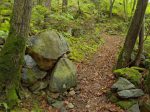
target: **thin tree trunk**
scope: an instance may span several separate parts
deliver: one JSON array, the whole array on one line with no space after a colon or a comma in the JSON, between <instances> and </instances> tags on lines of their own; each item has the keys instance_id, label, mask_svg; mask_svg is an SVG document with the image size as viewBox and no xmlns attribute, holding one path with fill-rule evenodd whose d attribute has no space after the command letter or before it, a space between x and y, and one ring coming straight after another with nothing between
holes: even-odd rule
<instances>
[{"instance_id":1,"label":"thin tree trunk","mask_svg":"<svg viewBox=\"0 0 150 112\"><path fill-rule=\"evenodd\" d=\"M132 10L131 14L132 12L132 15L135 9L136 4L136 0L134 0Z\"/></svg>"},{"instance_id":2,"label":"thin tree trunk","mask_svg":"<svg viewBox=\"0 0 150 112\"><path fill-rule=\"evenodd\" d=\"M14 5L13 14L11 19L10 30L9 35L3 48L0 54L0 92L2 92L0 95L3 96L4 99L0 99L1 100L6 102L10 108L14 106L17 103L18 99L18 94L20 82L22 65L23 63L23 56L24 58L26 44L25 44L27 36L28 36L29 32L29 27L31 12L31 4L32 4L31 0L14 0Z\"/></svg>"},{"instance_id":3,"label":"thin tree trunk","mask_svg":"<svg viewBox=\"0 0 150 112\"><path fill-rule=\"evenodd\" d=\"M51 9L51 4L52 0L46 0L45 4L45 8L46 6L50 11Z\"/></svg>"},{"instance_id":4,"label":"thin tree trunk","mask_svg":"<svg viewBox=\"0 0 150 112\"><path fill-rule=\"evenodd\" d=\"M144 45L143 47L144 41L144 22L143 20L143 24L140 31L139 36L139 42L138 49L138 53L135 60L135 66L139 66L139 65L141 61L141 57L143 50Z\"/></svg>"},{"instance_id":5,"label":"thin tree trunk","mask_svg":"<svg viewBox=\"0 0 150 112\"><path fill-rule=\"evenodd\" d=\"M68 1L69 0L63 0L62 3L62 12L66 12L67 11Z\"/></svg>"},{"instance_id":6,"label":"thin tree trunk","mask_svg":"<svg viewBox=\"0 0 150 112\"><path fill-rule=\"evenodd\" d=\"M127 20L127 0L123 0L124 10L124 18L126 22Z\"/></svg>"},{"instance_id":7,"label":"thin tree trunk","mask_svg":"<svg viewBox=\"0 0 150 112\"><path fill-rule=\"evenodd\" d=\"M136 41L142 25L144 16L148 2L148 0L138 0L138 2L136 10L134 15L129 29L127 34L123 49L122 50L119 56L117 64L117 68L127 67L130 64L131 54L134 48L135 44Z\"/></svg>"},{"instance_id":8,"label":"thin tree trunk","mask_svg":"<svg viewBox=\"0 0 150 112\"><path fill-rule=\"evenodd\" d=\"M116 0L110 0L110 10L109 8L110 12L110 13L109 17L112 18L112 12L115 1Z\"/></svg>"}]
</instances>

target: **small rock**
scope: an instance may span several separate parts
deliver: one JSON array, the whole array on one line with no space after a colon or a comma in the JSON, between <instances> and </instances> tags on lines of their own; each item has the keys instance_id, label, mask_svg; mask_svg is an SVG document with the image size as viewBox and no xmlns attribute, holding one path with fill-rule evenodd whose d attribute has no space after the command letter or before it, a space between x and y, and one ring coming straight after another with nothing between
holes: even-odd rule
<instances>
[{"instance_id":1,"label":"small rock","mask_svg":"<svg viewBox=\"0 0 150 112\"><path fill-rule=\"evenodd\" d=\"M64 102L62 101L54 101L56 102L52 104L53 107L58 108L58 109L63 107L64 106Z\"/></svg>"},{"instance_id":2,"label":"small rock","mask_svg":"<svg viewBox=\"0 0 150 112\"><path fill-rule=\"evenodd\" d=\"M48 93L48 95L52 98L56 99L61 95L58 93Z\"/></svg>"},{"instance_id":3,"label":"small rock","mask_svg":"<svg viewBox=\"0 0 150 112\"><path fill-rule=\"evenodd\" d=\"M133 105L129 110L128 108L127 112L140 112L139 106L140 105L137 104Z\"/></svg>"},{"instance_id":4,"label":"small rock","mask_svg":"<svg viewBox=\"0 0 150 112\"><path fill-rule=\"evenodd\" d=\"M30 55L25 55L24 58L25 62L25 66L28 68L34 68L32 67L36 66L36 62L34 60Z\"/></svg>"},{"instance_id":5,"label":"small rock","mask_svg":"<svg viewBox=\"0 0 150 112\"><path fill-rule=\"evenodd\" d=\"M32 86L30 88L31 91L35 93L46 88L48 85L49 84L45 81L43 82L39 81L37 82Z\"/></svg>"},{"instance_id":6,"label":"small rock","mask_svg":"<svg viewBox=\"0 0 150 112\"><path fill-rule=\"evenodd\" d=\"M48 97L47 100L49 105L51 105L56 102L56 100L50 97Z\"/></svg>"},{"instance_id":7,"label":"small rock","mask_svg":"<svg viewBox=\"0 0 150 112\"><path fill-rule=\"evenodd\" d=\"M135 84L134 86L131 82L124 78L120 77L116 83L112 85L114 86L111 87L113 91L114 90L120 91L123 90L134 89L135 88Z\"/></svg>"},{"instance_id":8,"label":"small rock","mask_svg":"<svg viewBox=\"0 0 150 112\"><path fill-rule=\"evenodd\" d=\"M76 94L77 93L73 90L68 93L72 96Z\"/></svg>"},{"instance_id":9,"label":"small rock","mask_svg":"<svg viewBox=\"0 0 150 112\"><path fill-rule=\"evenodd\" d=\"M128 90L124 90L116 93L118 94L120 98L136 98L144 95L144 94L143 90L139 89L132 89Z\"/></svg>"},{"instance_id":10,"label":"small rock","mask_svg":"<svg viewBox=\"0 0 150 112\"><path fill-rule=\"evenodd\" d=\"M74 107L75 106L71 103L68 103L67 108L69 109L73 109Z\"/></svg>"},{"instance_id":11,"label":"small rock","mask_svg":"<svg viewBox=\"0 0 150 112\"><path fill-rule=\"evenodd\" d=\"M32 85L40 79L41 81L47 74L47 72L42 71L39 69L38 69L37 65L36 67L30 68L23 68L22 71L23 72L22 75L22 79L23 83L24 83L28 86Z\"/></svg>"},{"instance_id":12,"label":"small rock","mask_svg":"<svg viewBox=\"0 0 150 112\"><path fill-rule=\"evenodd\" d=\"M90 108L90 105L86 105L86 108Z\"/></svg>"}]
</instances>

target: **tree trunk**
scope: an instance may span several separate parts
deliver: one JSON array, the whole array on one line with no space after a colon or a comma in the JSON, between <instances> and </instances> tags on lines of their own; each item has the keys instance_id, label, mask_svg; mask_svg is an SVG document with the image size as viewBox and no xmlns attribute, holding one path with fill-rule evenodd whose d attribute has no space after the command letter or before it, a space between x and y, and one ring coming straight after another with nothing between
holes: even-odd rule
<instances>
[{"instance_id":1,"label":"tree trunk","mask_svg":"<svg viewBox=\"0 0 150 112\"><path fill-rule=\"evenodd\" d=\"M127 21L127 0L123 0L124 12L124 20Z\"/></svg>"},{"instance_id":2,"label":"tree trunk","mask_svg":"<svg viewBox=\"0 0 150 112\"><path fill-rule=\"evenodd\" d=\"M26 46L25 41L29 33L29 27L31 12L31 4L32 4L31 0L14 0L14 4L13 13L11 20L10 26L10 30L7 40L6 38L6 42L0 54L0 92L2 92L0 95L5 99L0 99L2 102L5 101L7 101L6 102L10 108L14 106L17 103L18 99L18 92L20 83L22 64L23 66L23 59L25 52L25 48Z\"/></svg>"},{"instance_id":3,"label":"tree trunk","mask_svg":"<svg viewBox=\"0 0 150 112\"><path fill-rule=\"evenodd\" d=\"M112 18L112 12L115 1L116 0L110 0L110 10L109 8L110 12L110 13L109 17Z\"/></svg>"},{"instance_id":4,"label":"tree trunk","mask_svg":"<svg viewBox=\"0 0 150 112\"><path fill-rule=\"evenodd\" d=\"M51 9L51 4L52 0L46 0L45 4L45 8L46 6L50 11Z\"/></svg>"},{"instance_id":5,"label":"tree trunk","mask_svg":"<svg viewBox=\"0 0 150 112\"><path fill-rule=\"evenodd\" d=\"M63 0L62 3L62 12L66 12L67 11L68 1L69 0Z\"/></svg>"},{"instance_id":6,"label":"tree trunk","mask_svg":"<svg viewBox=\"0 0 150 112\"><path fill-rule=\"evenodd\" d=\"M131 54L134 48L135 43L140 30L142 25L144 16L148 2L148 0L138 0L138 2L136 10L134 15L129 29L127 34L123 49L122 50L119 56L119 58L117 64L117 68L127 67L130 64Z\"/></svg>"},{"instance_id":7,"label":"tree trunk","mask_svg":"<svg viewBox=\"0 0 150 112\"><path fill-rule=\"evenodd\" d=\"M141 56L143 51L144 43L144 29L145 31L144 24L144 20L139 34L139 42L138 49L138 53L135 60L135 66L139 66L141 61Z\"/></svg>"},{"instance_id":8,"label":"tree trunk","mask_svg":"<svg viewBox=\"0 0 150 112\"><path fill-rule=\"evenodd\" d=\"M132 9L131 13L133 14L133 13L135 9L136 4L136 0L134 0Z\"/></svg>"}]
</instances>

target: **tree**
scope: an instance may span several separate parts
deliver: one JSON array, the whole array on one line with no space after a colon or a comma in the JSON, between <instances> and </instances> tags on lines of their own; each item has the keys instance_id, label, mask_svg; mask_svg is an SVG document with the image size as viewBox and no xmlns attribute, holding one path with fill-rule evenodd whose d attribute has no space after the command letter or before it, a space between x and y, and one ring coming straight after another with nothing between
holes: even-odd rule
<instances>
[{"instance_id":1,"label":"tree","mask_svg":"<svg viewBox=\"0 0 150 112\"><path fill-rule=\"evenodd\" d=\"M68 1L69 0L62 0L62 12L66 12L67 11Z\"/></svg>"},{"instance_id":2,"label":"tree","mask_svg":"<svg viewBox=\"0 0 150 112\"><path fill-rule=\"evenodd\" d=\"M143 21L144 16L148 2L148 0L138 0L138 1L135 13L134 14L130 27L128 31L124 45L122 50L119 56L117 64L117 68L119 68L126 67L130 65L131 54L134 48L135 43L137 39L137 37L141 29L141 28Z\"/></svg>"},{"instance_id":3,"label":"tree","mask_svg":"<svg viewBox=\"0 0 150 112\"><path fill-rule=\"evenodd\" d=\"M0 91L3 91L0 95L3 96L3 99L0 99L2 101L4 101L4 99L10 108L14 106L17 103L18 99L18 95L20 83L21 71L23 63L23 58L25 53L26 43L26 38L28 37L29 31L29 26L31 14L32 1L30 0L14 0L14 4L13 13L10 24L10 29L8 37L6 40L6 42L0 54Z\"/></svg>"},{"instance_id":4,"label":"tree","mask_svg":"<svg viewBox=\"0 0 150 112\"><path fill-rule=\"evenodd\" d=\"M134 65L137 66L139 66L141 61L141 56L143 51L144 43L144 37L145 27L144 22L145 24L144 20L139 34L139 40L138 51L137 55L135 59Z\"/></svg>"},{"instance_id":5,"label":"tree","mask_svg":"<svg viewBox=\"0 0 150 112\"><path fill-rule=\"evenodd\" d=\"M110 0L110 6L109 11L110 9L110 13L109 17L112 18L112 12L115 1L116 0Z\"/></svg>"},{"instance_id":6,"label":"tree","mask_svg":"<svg viewBox=\"0 0 150 112\"><path fill-rule=\"evenodd\" d=\"M46 0L45 5L50 11L51 9L51 4L52 0Z\"/></svg>"}]
</instances>

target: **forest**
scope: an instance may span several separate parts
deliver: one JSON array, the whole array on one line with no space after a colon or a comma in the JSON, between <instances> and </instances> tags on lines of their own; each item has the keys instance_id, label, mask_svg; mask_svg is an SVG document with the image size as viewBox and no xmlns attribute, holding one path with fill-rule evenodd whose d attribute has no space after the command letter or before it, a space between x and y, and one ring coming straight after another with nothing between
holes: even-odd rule
<instances>
[{"instance_id":1,"label":"forest","mask_svg":"<svg viewBox=\"0 0 150 112\"><path fill-rule=\"evenodd\" d=\"M0 0L0 112L150 112L150 0Z\"/></svg>"}]
</instances>

